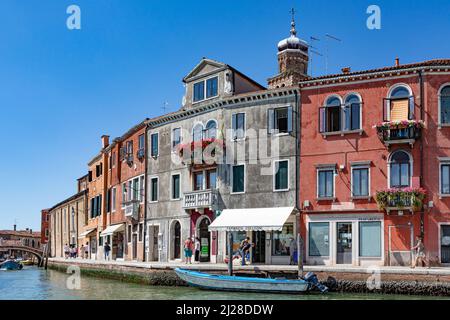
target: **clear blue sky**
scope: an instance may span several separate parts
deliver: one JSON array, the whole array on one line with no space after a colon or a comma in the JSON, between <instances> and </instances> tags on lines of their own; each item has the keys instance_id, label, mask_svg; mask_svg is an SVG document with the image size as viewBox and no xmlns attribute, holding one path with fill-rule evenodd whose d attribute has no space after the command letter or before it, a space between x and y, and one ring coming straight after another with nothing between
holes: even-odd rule
<instances>
[{"instance_id":1,"label":"clear blue sky","mask_svg":"<svg viewBox=\"0 0 450 320\"><path fill-rule=\"evenodd\" d=\"M293 5L297 10L298 35L308 41L311 35L323 39L314 45L325 55L324 34L329 33L342 39L342 43L329 42L329 73L338 72L342 66L350 66L355 70L392 65L397 55L405 63L445 57L450 58L449 20L450 2L438 0L416 1L361 0L355 1L301 0L251 0L209 1L199 0L169 1L139 0L2 0L0 11L0 133L2 140L0 163L0 229L11 228L16 218L20 228L40 229L40 209L51 206L76 192L76 179L87 172L87 162L100 150L100 135L108 134L115 138L145 118L161 114L164 101L169 103L169 111L178 110L183 93L182 79L204 56L230 64L262 84L277 71L276 44L289 34L290 20L289 10ZM66 27L66 8L72 4L78 4L82 11L82 30L70 32ZM380 5L382 12L382 30L371 31L366 28L366 8L372 4ZM314 75L325 73L325 58L314 57Z\"/></svg>"}]
</instances>

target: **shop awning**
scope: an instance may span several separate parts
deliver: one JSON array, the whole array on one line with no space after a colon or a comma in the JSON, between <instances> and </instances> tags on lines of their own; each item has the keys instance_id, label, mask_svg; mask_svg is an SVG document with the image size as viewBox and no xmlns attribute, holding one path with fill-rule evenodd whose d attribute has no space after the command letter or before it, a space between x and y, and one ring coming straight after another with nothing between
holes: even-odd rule
<instances>
[{"instance_id":1,"label":"shop awning","mask_svg":"<svg viewBox=\"0 0 450 320\"><path fill-rule=\"evenodd\" d=\"M96 228L92 228L94 229L90 229L83 232L78 236L79 239L83 239L87 237L92 233L96 231Z\"/></svg>"},{"instance_id":2,"label":"shop awning","mask_svg":"<svg viewBox=\"0 0 450 320\"><path fill-rule=\"evenodd\" d=\"M209 227L209 231L282 231L283 226L294 211L294 207L275 207L271 208L233 209L225 209L212 223Z\"/></svg>"},{"instance_id":3,"label":"shop awning","mask_svg":"<svg viewBox=\"0 0 450 320\"><path fill-rule=\"evenodd\" d=\"M125 230L125 224L123 223L121 224L111 225L109 226L104 230L100 233L100 236L103 236L112 235L113 233Z\"/></svg>"}]
</instances>

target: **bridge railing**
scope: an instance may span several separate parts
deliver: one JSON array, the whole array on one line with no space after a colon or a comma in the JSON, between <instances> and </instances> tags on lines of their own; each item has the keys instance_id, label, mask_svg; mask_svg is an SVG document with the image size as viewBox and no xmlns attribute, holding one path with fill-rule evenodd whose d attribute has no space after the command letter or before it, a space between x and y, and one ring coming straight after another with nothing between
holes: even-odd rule
<instances>
[{"instance_id":1,"label":"bridge railing","mask_svg":"<svg viewBox=\"0 0 450 320\"><path fill-rule=\"evenodd\" d=\"M13 246L18 247L25 246L22 242L21 240L8 240L0 239L0 246L7 246L9 247Z\"/></svg>"}]
</instances>

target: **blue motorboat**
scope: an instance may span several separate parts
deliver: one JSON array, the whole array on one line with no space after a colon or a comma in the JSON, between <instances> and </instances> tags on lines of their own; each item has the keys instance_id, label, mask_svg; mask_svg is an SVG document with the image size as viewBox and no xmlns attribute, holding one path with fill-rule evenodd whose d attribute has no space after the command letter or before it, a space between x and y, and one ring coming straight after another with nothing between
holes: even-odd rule
<instances>
[{"instance_id":1,"label":"blue motorboat","mask_svg":"<svg viewBox=\"0 0 450 320\"><path fill-rule=\"evenodd\" d=\"M254 292L288 293L302 293L307 292L316 288L323 293L327 292L328 288L319 283L316 275L312 273L308 273L303 279L294 280L286 279L262 278L222 275L210 274L178 268L174 270L179 277L191 286L210 290L231 291Z\"/></svg>"},{"instance_id":2,"label":"blue motorboat","mask_svg":"<svg viewBox=\"0 0 450 320\"><path fill-rule=\"evenodd\" d=\"M23 265L20 263L16 261L12 260L8 260L0 264L0 269L7 270L21 270L23 269Z\"/></svg>"}]
</instances>

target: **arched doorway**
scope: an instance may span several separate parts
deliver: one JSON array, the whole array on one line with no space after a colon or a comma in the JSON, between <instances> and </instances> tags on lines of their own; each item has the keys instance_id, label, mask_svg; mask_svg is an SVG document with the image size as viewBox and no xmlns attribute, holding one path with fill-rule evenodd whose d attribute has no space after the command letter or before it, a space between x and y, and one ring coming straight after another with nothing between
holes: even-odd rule
<instances>
[{"instance_id":1,"label":"arched doorway","mask_svg":"<svg viewBox=\"0 0 450 320\"><path fill-rule=\"evenodd\" d=\"M181 225L179 221L175 221L173 227L173 241L172 245L173 249L173 259L180 259L181 257Z\"/></svg>"},{"instance_id":2,"label":"arched doorway","mask_svg":"<svg viewBox=\"0 0 450 320\"><path fill-rule=\"evenodd\" d=\"M210 235L208 228L210 224L210 220L206 217L204 217L200 222L198 226L198 236L200 239L200 262L210 262L210 254L211 250Z\"/></svg>"}]
</instances>

